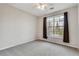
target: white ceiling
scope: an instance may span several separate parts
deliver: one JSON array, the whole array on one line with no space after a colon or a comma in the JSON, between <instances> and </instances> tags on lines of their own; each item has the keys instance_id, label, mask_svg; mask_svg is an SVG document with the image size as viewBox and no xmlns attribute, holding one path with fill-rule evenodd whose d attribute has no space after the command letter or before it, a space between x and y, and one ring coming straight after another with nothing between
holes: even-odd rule
<instances>
[{"instance_id":1,"label":"white ceiling","mask_svg":"<svg viewBox=\"0 0 79 59\"><path fill-rule=\"evenodd\" d=\"M17 8L27 12L33 15L38 16L42 16L46 14L50 14L49 13L57 11L68 8L76 5L75 3L50 3L52 4L48 3L49 5L48 9L45 10L40 10L34 7L34 3L16 3L14 4L9 4ZM49 8L53 7L55 9L49 9Z\"/></svg>"}]
</instances>

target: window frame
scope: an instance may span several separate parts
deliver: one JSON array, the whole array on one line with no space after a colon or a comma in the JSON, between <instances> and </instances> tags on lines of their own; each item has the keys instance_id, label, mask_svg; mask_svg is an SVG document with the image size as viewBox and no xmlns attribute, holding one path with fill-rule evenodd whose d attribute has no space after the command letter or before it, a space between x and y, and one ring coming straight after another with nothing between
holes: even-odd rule
<instances>
[{"instance_id":1,"label":"window frame","mask_svg":"<svg viewBox=\"0 0 79 59\"><path fill-rule=\"evenodd\" d=\"M63 40L64 30L64 14L58 14L60 15L55 15L47 17L47 24L49 21L49 24L50 24L50 20L52 17L53 20L53 25L52 26L53 26L53 30L49 30L49 31L54 33L55 29L54 28L55 27L57 26L54 26L56 24L54 24L56 21L55 22L55 17L59 17L59 23L60 21L60 17L63 16L63 26L58 26L63 28L63 33L62 38ZM50 29L51 25L50 25L47 26L48 29L46 30ZM54 38L53 35L52 37ZM59 37L58 39L60 39ZM48 19L49 17L49 20ZM48 32L48 31L47 30L47 32Z\"/></svg>"}]
</instances>

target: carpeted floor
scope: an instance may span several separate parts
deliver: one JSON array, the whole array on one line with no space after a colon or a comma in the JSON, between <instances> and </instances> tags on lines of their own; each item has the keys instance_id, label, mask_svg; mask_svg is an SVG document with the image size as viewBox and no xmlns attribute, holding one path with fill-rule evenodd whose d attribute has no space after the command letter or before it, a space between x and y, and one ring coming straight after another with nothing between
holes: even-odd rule
<instances>
[{"instance_id":1,"label":"carpeted floor","mask_svg":"<svg viewBox=\"0 0 79 59\"><path fill-rule=\"evenodd\" d=\"M34 41L20 45L10 48L0 51L0 56L79 56L79 50L77 50L73 48L68 47L56 44L49 43L44 41Z\"/></svg>"}]
</instances>

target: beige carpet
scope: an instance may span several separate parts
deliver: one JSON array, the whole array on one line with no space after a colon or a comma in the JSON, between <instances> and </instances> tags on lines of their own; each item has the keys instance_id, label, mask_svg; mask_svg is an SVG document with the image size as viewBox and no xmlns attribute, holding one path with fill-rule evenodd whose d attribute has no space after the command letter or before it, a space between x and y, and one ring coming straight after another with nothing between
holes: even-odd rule
<instances>
[{"instance_id":1,"label":"beige carpet","mask_svg":"<svg viewBox=\"0 0 79 59\"><path fill-rule=\"evenodd\" d=\"M31 42L17 46L7 49L0 51L0 56L75 56L79 55L79 50L77 50L73 48L63 46L56 44L52 44L47 42L41 41L35 41Z\"/></svg>"}]
</instances>

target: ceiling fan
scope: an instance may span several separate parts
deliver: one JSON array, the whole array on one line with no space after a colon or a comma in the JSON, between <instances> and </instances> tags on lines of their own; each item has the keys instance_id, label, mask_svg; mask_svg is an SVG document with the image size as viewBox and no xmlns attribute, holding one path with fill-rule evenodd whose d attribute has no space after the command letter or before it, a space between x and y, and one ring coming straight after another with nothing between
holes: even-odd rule
<instances>
[{"instance_id":1,"label":"ceiling fan","mask_svg":"<svg viewBox=\"0 0 79 59\"><path fill-rule=\"evenodd\" d=\"M34 7L41 10L49 10L50 8L50 10L54 9L53 4L49 3L36 3L35 2Z\"/></svg>"}]
</instances>

